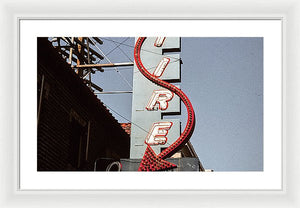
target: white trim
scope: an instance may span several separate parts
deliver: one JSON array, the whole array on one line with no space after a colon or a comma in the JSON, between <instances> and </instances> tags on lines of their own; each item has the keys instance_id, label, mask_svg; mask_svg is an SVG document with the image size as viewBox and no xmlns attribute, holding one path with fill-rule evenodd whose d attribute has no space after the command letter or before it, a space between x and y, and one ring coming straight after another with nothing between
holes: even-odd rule
<instances>
[{"instance_id":1,"label":"white trim","mask_svg":"<svg viewBox=\"0 0 300 208\"><path fill-rule=\"evenodd\" d=\"M296 208L300 207L299 193L300 189L299 176L300 168L298 164L300 131L299 126L300 115L299 106L299 95L300 87L298 70L300 62L299 58L300 30L299 18L300 14L299 2L295 0L279 0L273 1L251 0L240 1L232 0L220 1L216 0L190 1L173 1L169 0L157 2L127 1L118 0L112 1L107 1L72 3L68 1L42 1L33 0L29 3L21 0L12 1L4 0L0 3L0 22L2 30L0 37L2 44L1 56L2 72L0 90L5 99L1 99L1 113L2 117L0 155L1 170L0 175L1 186L0 191L0 199L1 207L55 207L62 206L75 208L84 206L93 207L105 206L114 207L174 207L188 206L234 208L244 207L259 208L269 207L276 208L287 207ZM191 191L187 192L181 191L149 191L145 192L135 191L128 192L122 191L79 191L17 191L18 134L18 91L19 87L18 68L18 48L17 44L18 18L58 19L63 17L69 19L80 19L84 18L91 19L99 18L108 19L135 18L151 18L156 19L169 18L185 19L189 18L206 19L283 19L283 103L283 154L284 158L283 169L283 176L286 180L283 191Z\"/></svg>"}]
</instances>

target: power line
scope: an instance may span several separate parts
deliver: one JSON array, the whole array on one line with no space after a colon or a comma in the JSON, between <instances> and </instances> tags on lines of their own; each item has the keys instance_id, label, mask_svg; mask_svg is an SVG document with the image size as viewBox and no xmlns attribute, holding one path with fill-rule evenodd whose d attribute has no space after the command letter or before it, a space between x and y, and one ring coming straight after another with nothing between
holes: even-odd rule
<instances>
[{"instance_id":1,"label":"power line","mask_svg":"<svg viewBox=\"0 0 300 208\"><path fill-rule=\"evenodd\" d=\"M133 88L132 86L127 79L123 76L117 68L118 67L112 67L114 68L117 73L118 71L118 73L127 84L132 90ZM101 52L105 59L109 61L111 64L112 62L110 60L103 52L96 44L92 39L90 40L94 43L96 48Z\"/></svg>"},{"instance_id":2,"label":"power line","mask_svg":"<svg viewBox=\"0 0 300 208\"><path fill-rule=\"evenodd\" d=\"M132 124L139 128L143 131L147 133L148 136L148 131L146 130L142 127L134 123L129 119L127 119L127 118L116 111L112 109L112 108L107 105L103 103L104 105L119 116L121 117ZM169 145L172 145L167 142L166 143Z\"/></svg>"},{"instance_id":3,"label":"power line","mask_svg":"<svg viewBox=\"0 0 300 208\"><path fill-rule=\"evenodd\" d=\"M133 69L133 67L123 67L118 69L119 71ZM147 70L150 70L155 68L158 66L155 66L147 68ZM115 70L110 68L108 69L103 69L106 71L115 71ZM174 61L172 61L168 64L173 63L180 61L180 59ZM135 73L139 73L141 71L135 71L137 72L133 72Z\"/></svg>"},{"instance_id":4,"label":"power line","mask_svg":"<svg viewBox=\"0 0 300 208\"><path fill-rule=\"evenodd\" d=\"M119 68L119 71L128 70L134 68L132 66L130 67L125 67ZM104 69L104 71L115 71L115 70L111 68L106 68L108 69Z\"/></svg>"},{"instance_id":5,"label":"power line","mask_svg":"<svg viewBox=\"0 0 300 208\"><path fill-rule=\"evenodd\" d=\"M130 38L128 36L125 40L118 44L117 45L114 41L114 44L117 46L114 48L105 55L107 56L111 53L116 49L118 48L125 42Z\"/></svg>"},{"instance_id":6,"label":"power line","mask_svg":"<svg viewBox=\"0 0 300 208\"><path fill-rule=\"evenodd\" d=\"M108 39L109 38L105 38L101 37L101 39L102 39L113 42L126 46L133 48L135 47L127 44L121 43L117 41ZM140 50L143 51L151 53L158 55L160 55L161 57L162 54L147 50L143 49ZM173 59L180 60L180 57L179 59L172 56L169 56L165 55L165 57L172 58Z\"/></svg>"},{"instance_id":7,"label":"power line","mask_svg":"<svg viewBox=\"0 0 300 208\"><path fill-rule=\"evenodd\" d=\"M122 47L119 47L119 46L125 42L125 41L129 39L129 36L127 39L118 45L118 48L131 62L133 62L131 58L120 48ZM114 41L113 43L116 45L117 45ZM111 37L110 39L112 40Z\"/></svg>"},{"instance_id":8,"label":"power line","mask_svg":"<svg viewBox=\"0 0 300 208\"><path fill-rule=\"evenodd\" d=\"M147 69L150 73L150 70L155 68L158 66L155 66L147 68ZM168 64L173 63L180 61L180 59L177 60L169 62L170 63ZM133 73L138 73L141 71L137 70L139 71L137 71Z\"/></svg>"},{"instance_id":9,"label":"power line","mask_svg":"<svg viewBox=\"0 0 300 208\"><path fill-rule=\"evenodd\" d=\"M110 107L108 105L104 104L105 106L118 115L129 122L136 126L148 134L148 131L136 124L131 121L125 117L121 115L121 114L114 110Z\"/></svg>"}]
</instances>

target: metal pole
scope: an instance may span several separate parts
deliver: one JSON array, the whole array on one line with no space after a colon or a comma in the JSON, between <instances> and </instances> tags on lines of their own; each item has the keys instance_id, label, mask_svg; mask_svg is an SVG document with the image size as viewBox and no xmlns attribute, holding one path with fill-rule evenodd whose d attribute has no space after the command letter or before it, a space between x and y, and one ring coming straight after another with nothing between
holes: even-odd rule
<instances>
[{"instance_id":1,"label":"metal pole","mask_svg":"<svg viewBox=\"0 0 300 208\"><path fill-rule=\"evenodd\" d=\"M73 67L75 68L95 68L110 67L117 67L128 66L132 66L135 64L132 62L126 62L122 63L113 63L97 64L91 64L79 65Z\"/></svg>"}]
</instances>

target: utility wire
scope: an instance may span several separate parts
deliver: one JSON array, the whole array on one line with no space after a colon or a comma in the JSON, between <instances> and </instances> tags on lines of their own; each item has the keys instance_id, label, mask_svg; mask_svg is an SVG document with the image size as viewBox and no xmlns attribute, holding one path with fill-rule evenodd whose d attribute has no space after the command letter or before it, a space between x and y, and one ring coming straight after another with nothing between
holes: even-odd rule
<instances>
[{"instance_id":1,"label":"utility wire","mask_svg":"<svg viewBox=\"0 0 300 208\"><path fill-rule=\"evenodd\" d=\"M131 61L132 62L133 62L131 58L120 48L122 47L119 47L120 45L124 43L124 42L129 39L129 37L126 39L124 39L126 40L124 41L118 45L115 43L116 42L112 42L116 45L117 45L117 48ZM110 39L113 41L111 38ZM108 55L108 54L107 53L107 55Z\"/></svg>"},{"instance_id":2,"label":"utility wire","mask_svg":"<svg viewBox=\"0 0 300 208\"><path fill-rule=\"evenodd\" d=\"M129 67L125 67L119 68L119 71L132 69L134 67L130 66ZM155 68L158 66L155 66L147 68L147 70L150 70ZM180 59L177 60L169 62L169 64L178 62ZM105 69L105 71L114 71L114 69L108 68L109 69ZM134 73L140 72L138 71Z\"/></svg>"},{"instance_id":3,"label":"utility wire","mask_svg":"<svg viewBox=\"0 0 300 208\"><path fill-rule=\"evenodd\" d=\"M132 90L133 88L132 86L127 79L123 76L117 68L118 67L113 67L115 70L122 78L127 84ZM110 60L103 52L96 44L92 39L90 39L95 45L96 48L101 52L105 59L111 63L112 65L112 62Z\"/></svg>"},{"instance_id":4,"label":"utility wire","mask_svg":"<svg viewBox=\"0 0 300 208\"><path fill-rule=\"evenodd\" d=\"M148 135L148 131L146 130L142 127L134 123L130 120L123 116L121 114L114 110L110 107L107 105L103 103L105 106L118 115L127 121L139 128L143 131L147 133ZM169 145L172 145L170 144L167 142L165 142Z\"/></svg>"},{"instance_id":5,"label":"utility wire","mask_svg":"<svg viewBox=\"0 0 300 208\"><path fill-rule=\"evenodd\" d=\"M131 66L129 67L125 67L119 68L119 71L127 70L131 69L131 71L133 67ZM104 71L115 71L115 70L111 68L106 68L108 69L104 69ZM96 69L97 71L100 69Z\"/></svg>"},{"instance_id":6,"label":"utility wire","mask_svg":"<svg viewBox=\"0 0 300 208\"><path fill-rule=\"evenodd\" d=\"M122 43L127 42L125 41L129 39L129 37L123 41L121 41L123 42L118 44L118 46L115 42L114 44L117 46L115 47L106 54L106 56L107 56L113 52L115 50L120 47ZM101 60L100 58L96 63L96 64L100 62Z\"/></svg>"},{"instance_id":7,"label":"utility wire","mask_svg":"<svg viewBox=\"0 0 300 208\"><path fill-rule=\"evenodd\" d=\"M125 67L119 68L119 71L133 69L133 67L131 66L129 67ZM181 60L180 59L173 61L169 62L169 64L178 62L179 61ZM116 71L114 69L108 68L109 69L105 69L105 71ZM150 70L155 68L158 66L155 66L147 68L147 70ZM133 73L138 73L141 71L137 70L139 71L137 71Z\"/></svg>"},{"instance_id":8,"label":"utility wire","mask_svg":"<svg viewBox=\"0 0 300 208\"><path fill-rule=\"evenodd\" d=\"M129 67L125 67L119 68L119 71L127 70L131 69L132 71L133 67L131 66ZM105 71L116 71L114 69L108 68L109 69L105 69ZM152 66L154 67L146 68L149 70L156 68L158 66ZM178 62L180 59L178 60L172 61L168 64ZM138 71L134 72L135 73L140 73L139 69Z\"/></svg>"},{"instance_id":9,"label":"utility wire","mask_svg":"<svg viewBox=\"0 0 300 208\"><path fill-rule=\"evenodd\" d=\"M114 42L113 43L117 46L114 48L105 55L107 56L111 53L118 48L121 49L119 47L130 38L128 37L120 43L118 44Z\"/></svg>"},{"instance_id":10,"label":"utility wire","mask_svg":"<svg viewBox=\"0 0 300 208\"><path fill-rule=\"evenodd\" d=\"M146 69L151 73L153 73L149 70L156 68L158 66L154 66ZM177 60L169 62L170 63L168 64L173 63L180 61L180 59ZM134 72L135 73L140 73L139 69L138 71Z\"/></svg>"},{"instance_id":11,"label":"utility wire","mask_svg":"<svg viewBox=\"0 0 300 208\"><path fill-rule=\"evenodd\" d=\"M119 48L124 55L131 61L132 61L127 55L119 46L122 45L128 46L134 48L134 47L123 43L129 39L129 36L128 38L121 42L119 42L105 38L100 38L106 40L113 42L113 43L117 46L106 55L108 55L112 52L117 48ZM125 117L113 109L109 106L105 104L104 104L105 106L122 118L139 128L143 131L148 134L148 131L143 128ZM105 59L111 63L112 63L109 59L103 52L96 44L92 39L90 39L94 44L97 49L101 52ZM133 88L131 85L124 76L123 77L118 68L114 66L114 70L119 73L119 74L130 87ZM180 61L180 59L168 56L165 56L176 60L169 63L174 63L178 61ZM144 51L159 55L161 55L161 54L153 52L153 51L144 50ZM152 69L157 67L156 66L148 68L148 69ZM169 145L172 145L167 142L165 142ZM116 44L118 43L119 45Z\"/></svg>"},{"instance_id":12,"label":"utility wire","mask_svg":"<svg viewBox=\"0 0 300 208\"><path fill-rule=\"evenodd\" d=\"M141 51L143 51L151 53L158 55L162 55L162 54L154 52L149 50L141 49ZM108 39L109 38L105 38L101 37L101 39L102 39L113 42L120 44L120 42ZM172 59L176 59L180 60L180 57L179 59L172 56L169 56L165 55L165 57L172 58ZM127 44L121 43L121 45L127 46L133 48L135 47Z\"/></svg>"},{"instance_id":13,"label":"utility wire","mask_svg":"<svg viewBox=\"0 0 300 208\"><path fill-rule=\"evenodd\" d=\"M136 124L131 121L125 117L121 115L121 114L114 110L110 107L108 105L104 104L105 106L118 115L129 122L136 126L148 134L148 131Z\"/></svg>"}]
</instances>

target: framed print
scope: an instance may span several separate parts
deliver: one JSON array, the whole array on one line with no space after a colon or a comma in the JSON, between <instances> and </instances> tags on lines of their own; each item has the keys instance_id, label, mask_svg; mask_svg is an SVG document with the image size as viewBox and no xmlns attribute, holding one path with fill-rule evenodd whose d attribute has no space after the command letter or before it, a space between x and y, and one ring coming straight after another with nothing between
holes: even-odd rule
<instances>
[{"instance_id":1,"label":"framed print","mask_svg":"<svg viewBox=\"0 0 300 208\"><path fill-rule=\"evenodd\" d=\"M281 66L282 20L120 20L116 21L108 20L32 20L20 19L20 80L21 84L20 127L20 153L20 190L78 189L89 190L126 190L130 189L145 190L241 190L282 190L281 125L281 95L280 91L281 83ZM103 45L90 46L89 50L97 50L111 63L112 56L105 54L105 45L110 40L118 43L119 30L112 29L105 33L96 30L93 25L116 28L124 24L129 28L138 27L140 35L148 37L141 46L139 58L134 57L134 71L128 77L133 76L133 82L126 80L126 73L117 67L116 76L121 75L119 82L124 81L124 85L115 84L109 89L132 90L132 117L126 116L121 107L109 101L119 95L97 96L116 117L120 116L131 124L131 131L129 157L125 152L126 144L121 132L110 139L121 137L116 142L123 150L119 150L102 140L102 145L97 146L97 142L102 134L107 136L111 133L97 133L101 128L101 122L88 115L85 119L84 109L76 106L77 101L71 97L84 96L83 93L70 95L63 90L69 87L57 81L62 76L68 77L71 83L71 75L56 75L64 70L53 71L54 80L50 77L51 71L46 68L57 61L52 57L51 51L43 52L47 46L42 43L39 37L48 37L48 32L71 43L72 38L64 37L64 30L77 36L77 31L71 28L83 28L88 37L98 33L104 34L90 39L94 44L97 39L103 40ZM175 162L168 161L162 156L168 149L181 141L176 139L192 133L190 146L196 150L204 171L175 172L168 166L176 166ZM120 173L92 172L94 167L101 167L102 158L114 158L113 154L120 154ZM31 90L33 82L30 77L40 77L40 93L38 106L32 105L32 101L37 95ZM225 154L223 149L216 145L204 155L205 146L210 146L209 140L199 144L200 137L208 137L228 149ZM138 68L139 64L145 67L144 71L153 73L151 82L153 86L143 78ZM196 134L206 122L210 123L202 131L210 126L221 133L211 136L213 132L209 131L205 134ZM133 171L144 170L149 171L153 169L161 170L158 164L172 170L171 172L138 173ZM213 165L204 157L219 158L213 155L223 154L226 159ZM154 27L166 34L164 39L152 38L155 34L151 31ZM181 101L190 100L182 104L182 111L186 105L187 113L180 112L178 104L174 103L180 96ZM160 120L161 114L166 112L181 113L183 117L167 116ZM37 47L38 70L30 70L36 61L36 56L29 57L25 54L34 54ZM78 139L78 148L75 143L78 127L87 134ZM124 29L121 34L127 37L135 37L135 31ZM37 126L34 118L30 123L30 116L35 115L38 108L38 131L31 131ZM97 77L93 75L92 80L103 88L108 88L104 80L97 82ZM162 58L156 53L164 47L169 51ZM180 157L181 167L190 164L196 165L191 160L184 164L185 157ZM92 148L104 148L103 152L111 151L111 154L101 154ZM216 65L204 67L206 61L200 62L201 57ZM209 114L203 123L200 115L205 115L200 106ZM202 94L203 98L199 96L199 89L208 90L208 95ZM181 134L178 119L183 121L187 116L187 125L181 124ZM161 80L174 80L178 80L175 86L171 81L160 84ZM181 77L176 72L179 68L179 54L181 62ZM181 41L181 53L173 52L178 46ZM214 172L207 172L207 166L213 166ZM133 179L144 182L142 187L139 183L132 183ZM189 67L197 70L187 68L185 60L193 63ZM222 89L217 85L222 85L225 89L220 94L215 92ZM140 39L136 39L134 51L138 51L137 46ZM72 100L70 106L64 103L64 99ZM90 101L84 105L89 105L88 113L93 107ZM178 181L166 186L165 181ZM153 154L152 158L143 157L144 151L146 155ZM194 125L194 132L185 131ZM136 163L140 163L139 168L131 168ZM194 62L188 57L195 57L199 61ZM215 47L219 49L205 55ZM73 88L79 88L79 84L72 84ZM55 156L57 151L66 153ZM161 108L156 113L153 108L157 107ZM73 149L76 153L83 146L79 154L72 153ZM229 53L236 58L224 56ZM245 158L240 163L236 158ZM173 87L180 85L181 91ZM158 101L151 101L157 95ZM31 150L37 146L37 153ZM247 154L249 148L254 154ZM197 77L194 81L188 76ZM123 104L127 97L122 96ZM60 141L66 141L60 144L53 146ZM158 92L167 97L165 100ZM114 127L105 126L113 131ZM192 50L193 44L199 44ZM189 56L184 55L190 49ZM223 49L226 53L217 53ZM121 62L118 56L115 62ZM224 117L220 123L218 117ZM69 141L68 131L72 135ZM222 137L217 141L213 137ZM150 162L159 158L159 162ZM187 70L194 75L187 75ZM166 86L158 89L157 85ZM207 83L207 79L215 84ZM218 64L221 59L226 61ZM197 157L189 156L190 160ZM192 120L197 120L202 126ZM253 167L246 166L253 163ZM156 66L153 72L150 69ZM190 42L190 47L185 46ZM58 163L66 163L59 166ZM206 48L201 52L202 47Z\"/></svg>"},{"instance_id":2,"label":"framed print","mask_svg":"<svg viewBox=\"0 0 300 208\"><path fill-rule=\"evenodd\" d=\"M184 6L170 4L168 13L163 9L167 2L159 5L145 2L120 12L125 3L118 1L114 8L108 2L100 15L94 6L88 6L88 14L81 13L81 5L68 5L73 11L67 10L65 1L59 7L52 5L46 9L37 2L36 10L21 2L17 6L7 2L1 3L4 17L11 22L4 22L3 46L6 50L2 52L4 68L11 69L4 72L2 92L6 99L2 104L3 114L6 118L3 127L2 159L3 169L1 175L4 179L1 191L1 202L4 207L30 207L40 205L51 207L62 205L69 206L123 206L183 206L187 204L214 207L299 207L299 185L297 159L298 114L297 77L299 34L299 3L295 1L279 1L274 4L264 2L265 7L257 9L257 2L246 1L244 5L231 7L236 2L229 0L224 4L186 2ZM99 79L103 85L98 86L92 74L93 68L96 74L115 73L117 78L106 75ZM104 94L130 94L130 99L122 97L119 101ZM189 157L184 157L185 152L180 152L180 157L172 157L183 146L189 150ZM118 49L124 60L115 59L107 54L114 54ZM101 127L107 140L96 140ZM75 41L78 51L73 48L76 59L72 60L71 48ZM81 73L80 67L86 57L88 62ZM102 155L93 154L105 144ZM188 119L193 117L192 108L195 114L196 125ZM192 128L187 137L181 136L188 128ZM154 9L149 15L145 15L145 8ZM121 143L113 140L121 135L123 139ZM120 70L122 64L132 69ZM95 121L88 116L104 118ZM149 170L163 170L164 172L149 172ZM95 64L92 68L87 70L88 64ZM257 13L249 13L249 7ZM189 100L180 105L180 100ZM117 127L108 127L111 122ZM197 158L194 167L192 158ZM101 89L107 82L107 88ZM45 15L38 14L45 11Z\"/></svg>"}]
</instances>

